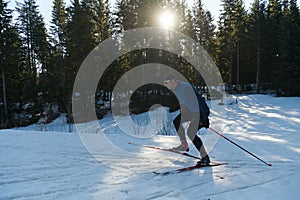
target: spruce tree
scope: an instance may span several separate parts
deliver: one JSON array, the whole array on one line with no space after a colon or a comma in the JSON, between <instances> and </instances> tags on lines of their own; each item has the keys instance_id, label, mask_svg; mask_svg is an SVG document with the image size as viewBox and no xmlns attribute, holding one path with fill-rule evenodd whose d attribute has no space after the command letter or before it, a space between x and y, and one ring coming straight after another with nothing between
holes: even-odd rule
<instances>
[{"instance_id":1,"label":"spruce tree","mask_svg":"<svg viewBox=\"0 0 300 200\"><path fill-rule=\"evenodd\" d=\"M222 0L223 10L220 16L219 22L219 28L217 34L217 51L216 62L219 67L225 81L229 86L231 92L231 85L235 84L238 90L240 82L240 67L247 63L244 59L245 56L242 54L246 54L246 46L247 41L246 36L246 12L242 0L236 0L232 1L226 0Z\"/></svg>"},{"instance_id":2,"label":"spruce tree","mask_svg":"<svg viewBox=\"0 0 300 200\"><path fill-rule=\"evenodd\" d=\"M219 17L218 24L218 28L216 42L217 47L216 50L216 62L225 83L229 86L229 90L231 91L232 78L233 56L233 44L232 29L233 31L232 24L232 18L233 2L229 0L222 0L222 3L223 9Z\"/></svg>"},{"instance_id":3,"label":"spruce tree","mask_svg":"<svg viewBox=\"0 0 300 200\"><path fill-rule=\"evenodd\" d=\"M215 31L216 27L213 23L213 19L210 12L209 11L204 9L204 5L202 2L202 0L198 0L193 6L192 11L193 9L193 20L194 32L196 36L196 39L203 48L207 50L210 55L214 58L215 50Z\"/></svg>"},{"instance_id":4,"label":"spruce tree","mask_svg":"<svg viewBox=\"0 0 300 200\"><path fill-rule=\"evenodd\" d=\"M99 43L109 38L110 36L110 27L109 22L110 24L111 18L110 20L111 15L109 7L109 1L107 0L96 0L95 3L94 8L95 14L94 19L96 23L95 27L96 31L95 29L96 35L98 32L98 36L96 42Z\"/></svg>"},{"instance_id":5,"label":"spruce tree","mask_svg":"<svg viewBox=\"0 0 300 200\"><path fill-rule=\"evenodd\" d=\"M298 6L296 5L295 1L291 1L283 0L282 15L280 19L280 39L278 44L279 46L279 65L277 69L274 74L274 86L278 92L278 95L294 96L300 94L299 80L300 68L299 56L300 54L299 48L300 48L299 34L300 30L299 23L300 19Z\"/></svg>"},{"instance_id":6,"label":"spruce tree","mask_svg":"<svg viewBox=\"0 0 300 200\"><path fill-rule=\"evenodd\" d=\"M31 111L33 115L41 111L43 102L47 101L49 91L47 91L47 75L49 64L49 53L50 45L48 41L48 37L42 15L39 12L38 7L35 0L25 0L24 3L17 3L17 10L19 14L17 21L18 26L22 44L23 54L25 58L23 67L24 69L24 80L23 84L25 95L27 98L24 103L33 103L34 109Z\"/></svg>"},{"instance_id":7,"label":"spruce tree","mask_svg":"<svg viewBox=\"0 0 300 200\"><path fill-rule=\"evenodd\" d=\"M50 29L51 37L51 41L53 45L57 50L62 57L64 56L66 49L66 31L67 19L66 6L64 0L55 0L53 1L52 12L52 16Z\"/></svg>"},{"instance_id":8,"label":"spruce tree","mask_svg":"<svg viewBox=\"0 0 300 200\"><path fill-rule=\"evenodd\" d=\"M116 4L116 12L113 14L116 16L115 20L115 24L114 31L120 32L126 30L124 31L137 27L137 17L136 4L137 4L136 0L118 0Z\"/></svg>"},{"instance_id":9,"label":"spruce tree","mask_svg":"<svg viewBox=\"0 0 300 200\"><path fill-rule=\"evenodd\" d=\"M265 56L268 61L268 66L264 69L263 73L269 75L265 77L267 82L271 83L275 81L276 83L276 75L277 71L279 68L280 46L280 39L281 41L280 35L281 29L280 25L282 15L281 2L280 0L269 0L268 2L267 13L267 20L266 18L267 27L266 31L267 37L265 41L264 41L266 45L266 49Z\"/></svg>"},{"instance_id":10,"label":"spruce tree","mask_svg":"<svg viewBox=\"0 0 300 200\"><path fill-rule=\"evenodd\" d=\"M66 111L65 102L67 98L66 89L66 78L65 80L66 72L66 35L67 17L66 6L64 0L54 0L52 7L52 16L50 28L52 48L51 53L51 68L49 71L49 79L50 79L49 83L48 88L51 88L51 98L57 102L61 111Z\"/></svg>"},{"instance_id":11,"label":"spruce tree","mask_svg":"<svg viewBox=\"0 0 300 200\"><path fill-rule=\"evenodd\" d=\"M8 77L8 70L10 70L6 68L13 67L8 65L8 63L12 61L8 52L11 46L10 47L9 40L11 39L9 33L11 29L11 27L12 11L7 8L8 4L8 3L2 0L0 0L0 59L1 77L1 81L0 83L2 91L1 96L2 97L0 100L2 102L3 108L1 107L1 114L0 118L1 122L1 127L0 128L6 128L9 122L8 99L8 90L7 86L9 86L10 85L6 83L9 82Z\"/></svg>"},{"instance_id":12,"label":"spruce tree","mask_svg":"<svg viewBox=\"0 0 300 200\"><path fill-rule=\"evenodd\" d=\"M66 74L66 87L67 99L66 108L70 113L71 103L72 90L76 75L80 66L83 62L86 57L98 44L108 38L110 34L109 25L109 20L108 1L98 0L74 0L69 8L67 8L68 18L66 29L66 66L67 66L65 70ZM86 91L86 96L92 95L90 91Z\"/></svg>"},{"instance_id":13,"label":"spruce tree","mask_svg":"<svg viewBox=\"0 0 300 200\"><path fill-rule=\"evenodd\" d=\"M25 98L25 94L23 90L22 73L23 73L22 69L21 49L21 43L17 29L18 28L13 25L12 24L6 33L7 37L5 41L5 51L4 55L5 63L1 66L3 67L2 71L2 75L3 79L2 78L3 88L6 86L7 103L8 109L8 122L6 128L16 125L14 116L18 108L14 107Z\"/></svg>"},{"instance_id":14,"label":"spruce tree","mask_svg":"<svg viewBox=\"0 0 300 200\"><path fill-rule=\"evenodd\" d=\"M249 40L249 52L248 61L251 67L250 71L252 75L248 83L256 83L256 93L260 93L260 85L265 82L265 74L262 73L262 69L265 69L267 63L265 57L265 45L264 41L266 40L266 36L265 31L267 29L266 22L266 7L265 2L259 0L255 0L253 3L248 16L248 25L247 23L249 34L248 32Z\"/></svg>"}]
</instances>

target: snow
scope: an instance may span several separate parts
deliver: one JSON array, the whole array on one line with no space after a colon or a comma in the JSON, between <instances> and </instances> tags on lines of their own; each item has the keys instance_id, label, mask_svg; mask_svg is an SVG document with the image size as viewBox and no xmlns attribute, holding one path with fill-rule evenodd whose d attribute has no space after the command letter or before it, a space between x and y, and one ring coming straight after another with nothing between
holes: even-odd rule
<instances>
[{"instance_id":1,"label":"snow","mask_svg":"<svg viewBox=\"0 0 300 200\"><path fill-rule=\"evenodd\" d=\"M169 131L171 135L147 135L125 134L123 129L117 126L112 114L107 116L98 122L103 130L93 129L90 122L85 124L87 130L96 133L104 132L104 134L86 134L84 138L75 132L75 126L68 126L63 115L49 125L38 124L27 127L0 131L0 199L87 199L125 199L161 199L165 200L182 199L276 199L298 199L300 195L299 187L300 181L300 114L300 98L277 98L265 95L237 95L238 104L218 106L219 101L211 101L211 127L267 162L274 164L271 168L210 131L201 130L200 135L209 151L211 160L229 163L225 165L211 168L204 168L183 173L164 176L154 175L153 171L161 172L193 165L196 160L168 152L164 152L128 144L127 140L135 143L168 147L173 147L179 143L171 126L163 131ZM160 115L142 114L133 117L133 121L147 125L151 117ZM191 144L191 154L198 156L197 152ZM168 116L168 120L175 116L175 112Z\"/></svg>"}]
</instances>

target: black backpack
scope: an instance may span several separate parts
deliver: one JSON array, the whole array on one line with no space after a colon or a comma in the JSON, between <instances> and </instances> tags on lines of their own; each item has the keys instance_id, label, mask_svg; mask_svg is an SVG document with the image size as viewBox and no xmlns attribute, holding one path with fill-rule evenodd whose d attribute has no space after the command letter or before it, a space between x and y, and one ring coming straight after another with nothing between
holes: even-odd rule
<instances>
[{"instance_id":1,"label":"black backpack","mask_svg":"<svg viewBox=\"0 0 300 200\"><path fill-rule=\"evenodd\" d=\"M210 110L208 106L203 98L194 87L194 90L197 96L197 98L199 105L199 111L201 115L201 119L202 118L206 119L204 120L208 119L209 113L210 115Z\"/></svg>"}]
</instances>

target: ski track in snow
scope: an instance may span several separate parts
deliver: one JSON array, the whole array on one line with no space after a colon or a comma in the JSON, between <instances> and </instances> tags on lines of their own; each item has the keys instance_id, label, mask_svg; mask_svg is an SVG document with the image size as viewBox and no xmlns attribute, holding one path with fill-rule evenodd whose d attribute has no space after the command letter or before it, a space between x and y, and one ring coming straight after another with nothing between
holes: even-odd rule
<instances>
[{"instance_id":1,"label":"ski track in snow","mask_svg":"<svg viewBox=\"0 0 300 200\"><path fill-rule=\"evenodd\" d=\"M212 160L229 163L226 165L199 169L178 174L170 174L165 176L155 175L152 171L166 171L196 164L195 160L168 152L164 152L127 144L128 140L136 143L168 147L178 145L178 138L174 136L159 136L144 138L138 138L133 135L124 135L110 116L103 119L102 124L106 134L99 134L95 136L103 150L94 158L84 146L76 133L46 132L33 131L40 127L34 125L29 127L0 131L0 199L6 200L33 199L43 200L54 199L99 199L103 200L118 199L124 200L141 199L149 200L228 199L295 199L299 197L300 174L298 170L300 166L300 98L276 98L264 95L238 96L238 104L223 107L217 106L218 101L212 102L211 126L264 160L273 164L272 168L267 166L221 138L211 144L213 148L209 153ZM125 152L122 155L102 142L104 136ZM199 133L205 144L209 145L214 133L209 131ZM48 126L53 130L66 130L67 124L56 122ZM148 116L140 115L142 123L147 123ZM196 150L191 146L191 154L197 155ZM86 129L92 130L91 126Z\"/></svg>"}]
</instances>

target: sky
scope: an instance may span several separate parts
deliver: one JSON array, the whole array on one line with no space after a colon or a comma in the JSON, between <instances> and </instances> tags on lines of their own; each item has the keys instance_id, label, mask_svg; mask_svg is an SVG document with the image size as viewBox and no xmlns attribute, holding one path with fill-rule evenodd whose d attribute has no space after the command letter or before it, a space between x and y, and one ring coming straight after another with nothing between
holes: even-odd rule
<instances>
[{"instance_id":1,"label":"sky","mask_svg":"<svg viewBox=\"0 0 300 200\"><path fill-rule=\"evenodd\" d=\"M37 0L37 4L39 5L39 9L43 16L47 25L49 25L49 22L51 18L52 4L53 0ZM211 12L214 17L215 20L217 20L219 15L219 11L221 8L220 3L221 5L221 0L203 0L204 5L206 9L207 9ZM9 6L12 8L14 8L16 4L16 0L10 0ZM247 9L250 5L253 0L244 0ZM194 1L195 0L187 0L187 4L192 5ZM68 6L70 4L71 0L65 0ZM17 0L17 2L22 2L22 0ZM112 0L113 3L116 0Z\"/></svg>"},{"instance_id":2,"label":"sky","mask_svg":"<svg viewBox=\"0 0 300 200\"><path fill-rule=\"evenodd\" d=\"M53 0L37 0L37 4L39 5L39 9L43 16L45 20L46 25L49 26L49 22L51 19L52 4ZM203 0L204 7L211 12L214 19L216 22L218 19L218 17L222 8L221 4L221 0ZM247 10L251 5L251 3L255 0L244 0L244 2ZM10 0L9 6L12 8L14 8L16 4L16 0ZM192 5L195 0L187 0L188 5ZM65 0L68 6L70 4L71 0ZM17 2L21 2L24 0L17 0ZM300 0L298 0L298 5L300 5ZM115 0L110 0L111 2L115 2Z\"/></svg>"}]
</instances>

